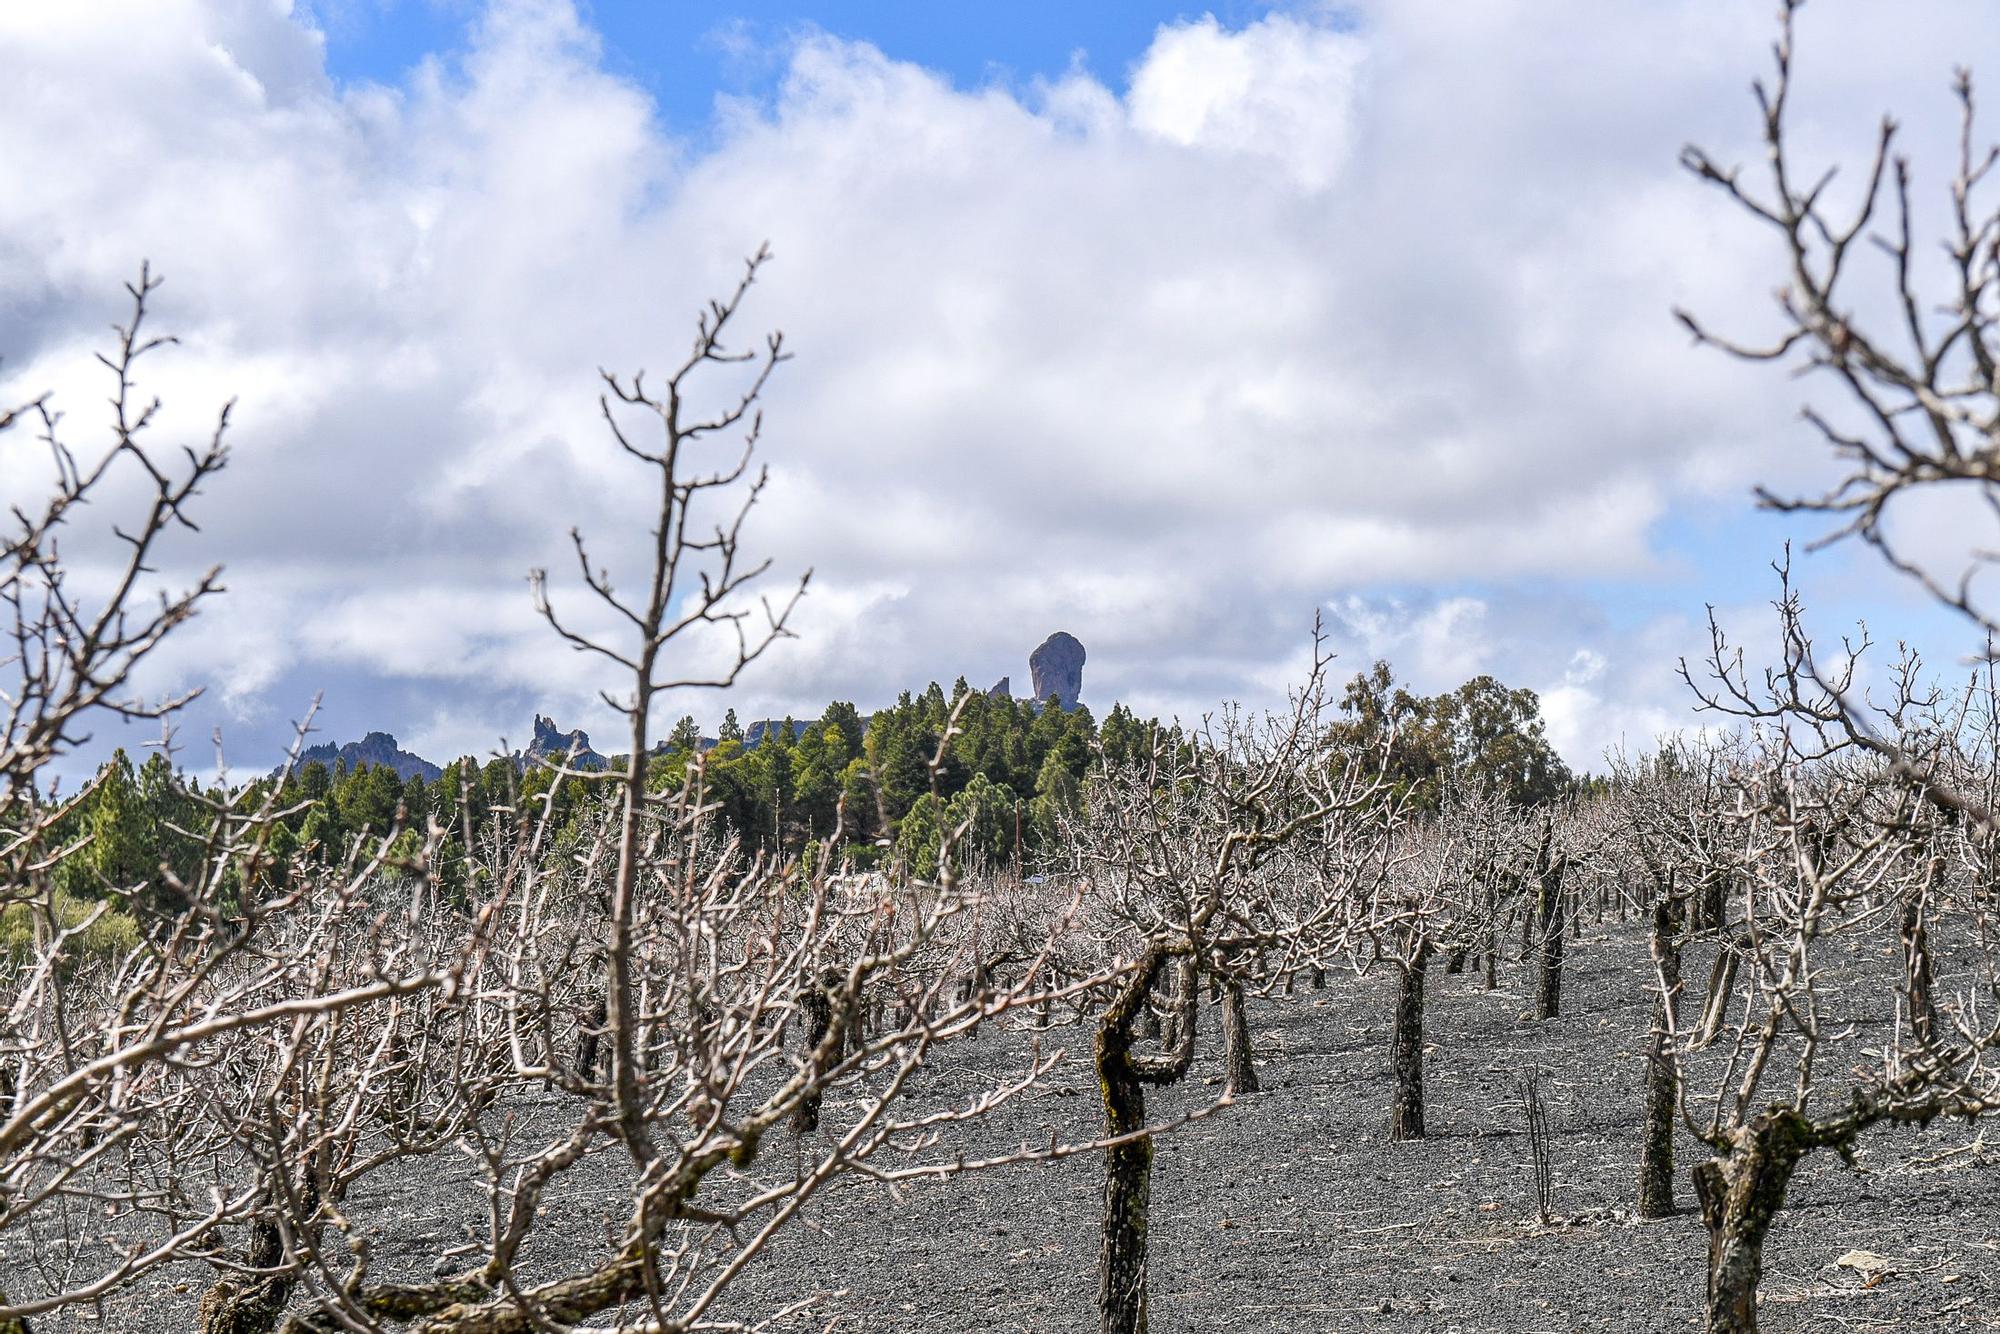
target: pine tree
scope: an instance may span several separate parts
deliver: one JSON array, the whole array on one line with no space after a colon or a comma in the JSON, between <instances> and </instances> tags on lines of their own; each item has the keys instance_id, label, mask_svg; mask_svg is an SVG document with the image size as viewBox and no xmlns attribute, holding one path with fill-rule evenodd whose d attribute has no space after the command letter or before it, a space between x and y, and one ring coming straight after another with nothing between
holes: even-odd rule
<instances>
[{"instance_id":1,"label":"pine tree","mask_svg":"<svg viewBox=\"0 0 2000 1334\"><path fill-rule=\"evenodd\" d=\"M101 772L96 790L92 793L89 823L90 845L83 863L89 870L89 890L109 893L139 906L155 906L152 891L158 876L158 830L141 796L129 755L120 747Z\"/></svg>"},{"instance_id":2,"label":"pine tree","mask_svg":"<svg viewBox=\"0 0 2000 1334\"><path fill-rule=\"evenodd\" d=\"M926 793L914 803L898 825L896 840L896 853L911 875L923 879L932 879L938 875L940 846L944 826L945 810L943 804L935 794Z\"/></svg>"},{"instance_id":3,"label":"pine tree","mask_svg":"<svg viewBox=\"0 0 2000 1334\"><path fill-rule=\"evenodd\" d=\"M667 749L685 755L692 755L700 749L701 733L699 727L692 715L683 715L673 728L667 740Z\"/></svg>"}]
</instances>

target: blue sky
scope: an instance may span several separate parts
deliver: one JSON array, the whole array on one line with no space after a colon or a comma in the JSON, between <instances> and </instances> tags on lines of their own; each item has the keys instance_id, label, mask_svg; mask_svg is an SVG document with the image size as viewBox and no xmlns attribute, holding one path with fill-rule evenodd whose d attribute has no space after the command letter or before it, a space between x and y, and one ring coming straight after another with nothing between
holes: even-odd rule
<instances>
[{"instance_id":1,"label":"blue sky","mask_svg":"<svg viewBox=\"0 0 2000 1334\"><path fill-rule=\"evenodd\" d=\"M1263 16L1274 6L1235 2L1188 6L1137 2L1077 3L1072 0L985 0L957 3L740 3L711 5L682 0L595 0L580 9L604 43L606 67L648 90L665 122L679 134L700 134L707 125L715 94L764 94L783 70L773 54L787 36L807 28L874 45L889 56L945 73L963 88L1058 77L1078 61L1102 80L1121 87L1161 25L1212 12L1233 28ZM462 49L481 8L467 0L324 0L313 9L327 39L327 69L336 79L399 83L413 65L428 57Z\"/></svg>"},{"instance_id":2,"label":"blue sky","mask_svg":"<svg viewBox=\"0 0 2000 1334\"><path fill-rule=\"evenodd\" d=\"M316 694L325 739L382 729L437 759L522 737L534 712L609 735L595 677L532 616L526 571L562 565L572 523L619 569L640 558L645 519L596 418L597 368L658 367L684 340L688 317L762 239L778 253L745 319L785 331L797 356L773 383L762 450L773 476L752 535L779 572L816 571L798 631L731 694L670 700L667 713L811 716L831 698L873 707L929 680L1024 678L1027 651L1056 628L1087 644L1084 701L1191 718L1227 699L1271 704L1297 676L1315 613L1328 617L1343 673L1383 656L1426 691L1483 671L1542 692L1557 743L1580 766L1690 722L1674 661L1701 648L1707 603L1754 649L1768 639L1769 562L1816 530L1753 509L1750 487L1823 481L1825 452L1796 416L1818 387L1689 347L1675 305L1752 338L1767 330L1781 255L1675 164L1690 140L1731 161L1757 159L1749 84L1768 56L1769 13L1697 0L1360 0L1350 5L583 3L554 0L102 0L99 6L0 6L0 36L20 77L0 84L0 155L39 188L0 201L0 399L52 391L86 440L104 393L91 358L141 257L168 276L155 317L184 340L151 364L168 434L198 435L233 396L235 460L159 577L224 563L231 591L169 646L148 686L207 689L183 735L222 731L240 768L267 763ZM1922 184L1953 131L1948 72L2000 19L1978 0L1952 0L1927 24L1857 0L1822 0L1801 24L1800 133L1828 161L1850 157L1885 108L1903 116ZM1831 637L1857 618L1949 665L1972 644L1863 550L1797 558L1815 622ZM1946 562L1976 540L1963 514L1943 512L1917 527L1926 556Z\"/></svg>"}]
</instances>

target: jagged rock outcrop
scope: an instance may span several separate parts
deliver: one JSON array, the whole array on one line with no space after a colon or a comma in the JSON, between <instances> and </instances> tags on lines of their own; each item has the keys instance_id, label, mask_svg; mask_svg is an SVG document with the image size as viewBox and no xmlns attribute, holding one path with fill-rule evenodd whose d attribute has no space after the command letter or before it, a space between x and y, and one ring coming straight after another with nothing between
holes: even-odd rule
<instances>
[{"instance_id":1,"label":"jagged rock outcrop","mask_svg":"<svg viewBox=\"0 0 2000 1334\"><path fill-rule=\"evenodd\" d=\"M1001 700L1011 698L1011 676L1004 676L986 692L987 696L992 699Z\"/></svg>"},{"instance_id":2,"label":"jagged rock outcrop","mask_svg":"<svg viewBox=\"0 0 2000 1334\"><path fill-rule=\"evenodd\" d=\"M361 741L342 744L324 743L305 749L299 756L299 768L316 761L332 768L342 764L349 773L361 767L389 767L405 780L416 774L431 783L441 777L441 767L415 754L400 749L393 734L381 731L366 733Z\"/></svg>"},{"instance_id":3,"label":"jagged rock outcrop","mask_svg":"<svg viewBox=\"0 0 2000 1334\"><path fill-rule=\"evenodd\" d=\"M538 714L534 716L532 738L521 758L525 761L544 759L555 762L568 762L572 768L587 770L602 769L608 766L606 758L593 750L587 733L582 728L561 733L552 719Z\"/></svg>"},{"instance_id":4,"label":"jagged rock outcrop","mask_svg":"<svg viewBox=\"0 0 2000 1334\"><path fill-rule=\"evenodd\" d=\"M1035 699L1039 704L1054 696L1064 710L1076 709L1081 691L1082 671L1086 656L1084 647L1075 637L1064 631L1056 631L1034 650L1029 659Z\"/></svg>"}]
</instances>

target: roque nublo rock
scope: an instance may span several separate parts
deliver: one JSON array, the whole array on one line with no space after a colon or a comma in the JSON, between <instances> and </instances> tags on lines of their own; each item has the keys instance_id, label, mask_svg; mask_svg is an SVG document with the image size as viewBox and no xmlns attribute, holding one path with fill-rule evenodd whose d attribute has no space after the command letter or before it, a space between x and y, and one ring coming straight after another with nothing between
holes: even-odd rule
<instances>
[{"instance_id":1,"label":"roque nublo rock","mask_svg":"<svg viewBox=\"0 0 2000 1334\"><path fill-rule=\"evenodd\" d=\"M1053 695L1064 710L1076 709L1081 691L1082 671L1086 657L1084 646L1072 635L1064 631L1056 631L1034 650L1029 660L1036 702L1045 702Z\"/></svg>"}]
</instances>

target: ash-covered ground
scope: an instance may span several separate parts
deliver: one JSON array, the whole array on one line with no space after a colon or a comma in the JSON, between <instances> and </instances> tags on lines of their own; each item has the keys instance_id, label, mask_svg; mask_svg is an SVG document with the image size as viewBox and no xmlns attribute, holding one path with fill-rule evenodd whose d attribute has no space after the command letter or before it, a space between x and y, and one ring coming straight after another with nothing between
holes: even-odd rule
<instances>
[{"instance_id":1,"label":"ash-covered ground","mask_svg":"<svg viewBox=\"0 0 2000 1334\"><path fill-rule=\"evenodd\" d=\"M1432 971L1428 1023L1428 1140L1395 1144L1387 1138L1389 977L1334 976L1328 989L1258 1000L1253 1013L1264 1092L1160 1139L1153 1186L1151 1326L1162 1334L1214 1330L1681 1331L1698 1325L1706 1241L1693 1209L1686 1167L1705 1151L1684 1134L1675 1181L1684 1212L1661 1223L1631 1221L1648 1001L1644 941L1628 929L1591 934L1571 945L1563 1018L1540 1024L1525 1018L1527 971L1512 966L1488 994L1477 975ZM771 1325L783 1331L1093 1331L1100 1162L1087 1155L909 1186L899 1202L872 1182L831 1186L734 1284L721 1314L749 1322L808 1298L812 1305ZM1987 1152L1972 1125L1870 1131L1854 1171L1826 1153L1804 1164L1767 1249L1762 1322L1767 1331L2000 1329L2000 1145ZM375 1273L427 1277L483 1210L472 1163L451 1155L418 1170L369 1178L348 1203L370 1233ZM1098 1113L1084 1028L1044 1035L1073 1054L1047 1085L982 1125L972 1149L1089 1135ZM37 1319L36 1330L187 1331L207 1272L178 1265L89 1311ZM551 1202L533 1268L551 1277L590 1248L624 1197L615 1162L581 1168ZM1019 1058L1020 1034L994 1034L948 1051L920 1080L919 1099L962 1097ZM1518 1079L1539 1066L1553 1130L1554 1224L1536 1222ZM1152 1109L1168 1117L1215 1099L1220 1045L1208 1031L1190 1080L1153 1096ZM520 1103L525 1129L558 1125L565 1108L530 1096ZM1707 951L1689 950L1690 1005L1698 1007ZM11 1275L31 1264L17 1237L0 1259ZM783 1167L793 1150L771 1145L760 1167ZM1855 1250L1880 1259L1864 1267L1836 1262Z\"/></svg>"}]
</instances>

